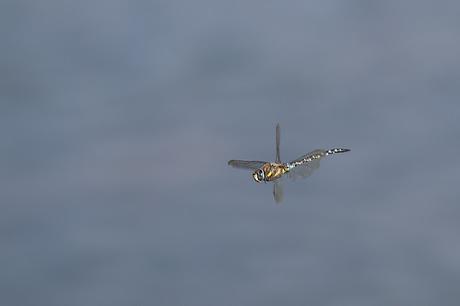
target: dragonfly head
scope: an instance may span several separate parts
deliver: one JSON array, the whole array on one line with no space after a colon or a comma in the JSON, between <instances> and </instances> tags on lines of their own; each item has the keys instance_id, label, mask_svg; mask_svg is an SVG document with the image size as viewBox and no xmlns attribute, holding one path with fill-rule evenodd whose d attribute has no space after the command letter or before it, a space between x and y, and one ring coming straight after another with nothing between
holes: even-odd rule
<instances>
[{"instance_id":1,"label":"dragonfly head","mask_svg":"<svg viewBox=\"0 0 460 306\"><path fill-rule=\"evenodd\" d=\"M259 183L264 180L265 176L264 171L261 169L257 169L253 174L253 179L257 182Z\"/></svg>"}]
</instances>

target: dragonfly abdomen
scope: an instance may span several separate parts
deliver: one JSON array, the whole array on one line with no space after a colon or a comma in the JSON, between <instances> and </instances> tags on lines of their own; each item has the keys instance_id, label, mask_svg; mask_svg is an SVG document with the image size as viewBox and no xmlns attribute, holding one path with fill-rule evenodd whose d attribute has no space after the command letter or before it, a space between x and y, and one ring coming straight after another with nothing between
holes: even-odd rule
<instances>
[{"instance_id":1,"label":"dragonfly abdomen","mask_svg":"<svg viewBox=\"0 0 460 306\"><path fill-rule=\"evenodd\" d=\"M338 153L342 153L350 151L349 149L339 148L334 148L332 149L326 150L318 149L311 152L287 164L287 165L289 169L290 170L296 167L313 161L318 160L325 156Z\"/></svg>"},{"instance_id":2,"label":"dragonfly abdomen","mask_svg":"<svg viewBox=\"0 0 460 306\"><path fill-rule=\"evenodd\" d=\"M318 160L322 158L323 156L327 155L327 151L318 149L307 154L289 163L288 164L289 169L291 169L306 163L310 162L314 160Z\"/></svg>"},{"instance_id":3,"label":"dragonfly abdomen","mask_svg":"<svg viewBox=\"0 0 460 306\"><path fill-rule=\"evenodd\" d=\"M332 148L334 149L330 149L325 152L325 155L328 155L338 153L344 153L350 151L349 149L339 148Z\"/></svg>"}]
</instances>

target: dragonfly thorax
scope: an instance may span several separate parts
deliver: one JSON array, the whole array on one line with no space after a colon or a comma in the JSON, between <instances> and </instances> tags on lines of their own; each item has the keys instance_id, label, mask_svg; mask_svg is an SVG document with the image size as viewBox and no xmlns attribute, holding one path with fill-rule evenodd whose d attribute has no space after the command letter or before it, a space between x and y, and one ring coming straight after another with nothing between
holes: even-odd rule
<instances>
[{"instance_id":1,"label":"dragonfly thorax","mask_svg":"<svg viewBox=\"0 0 460 306\"><path fill-rule=\"evenodd\" d=\"M284 174L289 171L289 167L284 164L280 163L265 163L262 167L254 171L253 176L254 180L257 182L266 181L264 182L273 181L279 178Z\"/></svg>"}]
</instances>

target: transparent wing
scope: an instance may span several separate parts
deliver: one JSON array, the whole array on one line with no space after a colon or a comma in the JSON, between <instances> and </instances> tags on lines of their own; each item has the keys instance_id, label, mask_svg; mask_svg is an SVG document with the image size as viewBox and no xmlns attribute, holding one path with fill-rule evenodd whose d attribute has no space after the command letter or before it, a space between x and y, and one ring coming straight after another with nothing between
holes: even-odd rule
<instances>
[{"instance_id":1,"label":"transparent wing","mask_svg":"<svg viewBox=\"0 0 460 306\"><path fill-rule=\"evenodd\" d=\"M273 189L273 193L274 199L276 203L281 203L283 199L284 195L284 193L282 183L280 179L274 181Z\"/></svg>"},{"instance_id":2,"label":"transparent wing","mask_svg":"<svg viewBox=\"0 0 460 306\"><path fill-rule=\"evenodd\" d=\"M277 124L276 129L276 161L277 163L281 163L280 152L280 128L279 124Z\"/></svg>"},{"instance_id":3,"label":"transparent wing","mask_svg":"<svg viewBox=\"0 0 460 306\"><path fill-rule=\"evenodd\" d=\"M289 171L287 174L290 179L294 179L303 178L307 177L313 174L313 172L319 168L320 164L319 160L312 160L312 161L299 165Z\"/></svg>"},{"instance_id":4,"label":"transparent wing","mask_svg":"<svg viewBox=\"0 0 460 306\"><path fill-rule=\"evenodd\" d=\"M292 179L303 178L310 176L313 172L319 168L320 164L320 159L326 155L326 151L318 149L308 153L292 161L288 164L291 169L288 173L288 177Z\"/></svg>"},{"instance_id":5,"label":"transparent wing","mask_svg":"<svg viewBox=\"0 0 460 306\"><path fill-rule=\"evenodd\" d=\"M230 160L227 164L235 168L242 169L255 170L259 168L264 164L267 162L263 161L254 161L236 160Z\"/></svg>"},{"instance_id":6,"label":"transparent wing","mask_svg":"<svg viewBox=\"0 0 460 306\"><path fill-rule=\"evenodd\" d=\"M320 159L321 158L325 156L326 156L326 151L321 149L317 149L315 150L310 152L290 162L289 164L298 164L311 161L312 160Z\"/></svg>"}]
</instances>

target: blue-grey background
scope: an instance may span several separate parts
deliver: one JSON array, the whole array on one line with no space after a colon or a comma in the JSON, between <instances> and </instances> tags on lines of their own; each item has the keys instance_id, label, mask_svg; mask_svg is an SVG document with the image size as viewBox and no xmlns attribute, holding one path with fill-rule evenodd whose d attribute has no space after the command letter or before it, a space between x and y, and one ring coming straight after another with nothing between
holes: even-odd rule
<instances>
[{"instance_id":1,"label":"blue-grey background","mask_svg":"<svg viewBox=\"0 0 460 306\"><path fill-rule=\"evenodd\" d=\"M460 150L460 3L456 1L243 1L146 1L105 0L64 1L5 0L0 3L0 305L40 305L198 305L459 305L460 298L460 205L459 200ZM228 159L274 159L274 126L279 121L282 128L282 158L287 161L316 148L348 147L352 152L327 158L314 176L287 184L284 205L273 203L270 184L254 184L249 173L228 168Z\"/></svg>"}]
</instances>

